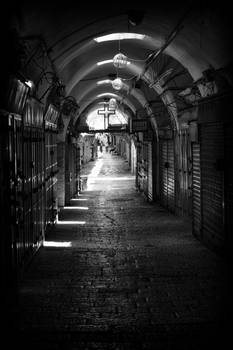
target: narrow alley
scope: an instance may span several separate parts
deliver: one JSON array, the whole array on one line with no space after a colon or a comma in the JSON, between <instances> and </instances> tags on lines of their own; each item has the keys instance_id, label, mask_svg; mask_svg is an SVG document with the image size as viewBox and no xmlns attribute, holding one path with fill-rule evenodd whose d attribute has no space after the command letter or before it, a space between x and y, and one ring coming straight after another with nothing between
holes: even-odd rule
<instances>
[{"instance_id":1,"label":"narrow alley","mask_svg":"<svg viewBox=\"0 0 233 350\"><path fill-rule=\"evenodd\" d=\"M37 253L25 271L20 285L19 296L19 336L16 340L22 343L24 349L104 349L108 350L165 349L207 349L217 342L224 319L223 308L225 277L223 262L217 255L208 249L191 235L191 224L187 218L178 217L168 212L156 203L149 203L135 188L135 178L130 172L128 163L118 155L103 152L102 156L84 166L82 176L87 175L87 186L77 197L72 199L70 206L62 208L54 230L49 231L45 238L44 245Z\"/></svg>"}]
</instances>

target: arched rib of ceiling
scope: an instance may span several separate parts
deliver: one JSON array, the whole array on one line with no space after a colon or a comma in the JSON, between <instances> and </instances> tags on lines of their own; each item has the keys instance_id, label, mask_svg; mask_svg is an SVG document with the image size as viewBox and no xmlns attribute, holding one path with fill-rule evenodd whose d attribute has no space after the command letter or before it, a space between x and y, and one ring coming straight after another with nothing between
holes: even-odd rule
<instances>
[{"instance_id":1,"label":"arched rib of ceiling","mask_svg":"<svg viewBox=\"0 0 233 350\"><path fill-rule=\"evenodd\" d=\"M90 114L92 114L92 112L95 112L95 114L98 118L98 110L103 107L101 106L107 103L105 101L101 101L97 103L95 102L88 106L86 110L84 110L77 121L75 125L75 128L77 131L79 133L83 126L87 124L87 120ZM128 119L129 118L131 117L128 109L122 108L122 104L118 105L116 109L123 117Z\"/></svg>"},{"instance_id":2,"label":"arched rib of ceiling","mask_svg":"<svg viewBox=\"0 0 233 350\"><path fill-rule=\"evenodd\" d=\"M196 0L189 3L179 4L175 3L172 9L166 4L162 5L138 4L144 14L142 22L132 30L147 35L150 41L146 39L147 49L159 49L185 12L190 6L190 11L182 23L182 27L175 39L169 45L164 52L174 58L187 68L194 81L200 79L203 71L212 67L216 69L226 66L232 59L228 29L231 19L227 4L224 0L221 9L213 3L209 6L205 6L205 2L200 5ZM90 58L97 54L101 46L94 43L92 38L101 35L116 32L126 32L128 27L128 20L126 4L122 6L105 7L94 12L89 7L83 11L79 4L67 6L57 1L55 13L53 6L40 6L36 3L24 5L22 1L23 25L22 35L27 36L34 34L42 36L47 44L49 53L65 85L68 85L78 67L83 66L82 57ZM107 45L103 44L108 53Z\"/></svg>"},{"instance_id":3,"label":"arched rib of ceiling","mask_svg":"<svg viewBox=\"0 0 233 350\"><path fill-rule=\"evenodd\" d=\"M93 94L88 95L88 99L82 104L79 111L79 115L80 115L85 112L86 113L89 107L90 108L94 107L100 102L105 102L103 101L107 98L113 98L117 99L120 103L122 103L128 107L132 112L134 114L136 114L136 109L132 103L128 98L123 98L116 93L104 92L106 93L103 93L98 95L91 93ZM74 122L76 122L78 118L77 116Z\"/></svg>"},{"instance_id":4,"label":"arched rib of ceiling","mask_svg":"<svg viewBox=\"0 0 233 350\"><path fill-rule=\"evenodd\" d=\"M152 124L152 126L157 136L158 134L158 128L155 116L152 109L141 90L140 90L134 88L130 88L128 84L127 83L123 83L123 85L122 89L125 89L128 93L127 97L128 95L133 96L138 102L145 111L147 114ZM124 101L124 102L128 100L124 96L123 98L117 94L116 93L108 92L103 93L96 96L96 89L94 88L89 90L89 94L85 95L84 100L87 99L86 103L80 103L81 106L80 111L80 115L84 109L93 101L101 95L101 97L110 97L108 98L114 97L119 100ZM91 98L90 96L90 92L93 91L92 96ZM136 109L134 106L134 114L136 113ZM128 105L129 100L126 104ZM100 88L104 88L103 86ZM106 91L105 89L102 91ZM78 116L75 121L76 122ZM93 97L94 92L95 94Z\"/></svg>"},{"instance_id":5,"label":"arched rib of ceiling","mask_svg":"<svg viewBox=\"0 0 233 350\"><path fill-rule=\"evenodd\" d=\"M96 69L98 69L98 64L93 62L90 64L85 66L85 68L78 70L67 88L67 92L72 95L78 100L80 105L82 105L82 101L79 95L84 93L83 88L80 93L78 90L79 85L78 84L81 79L92 72ZM152 68L148 69L150 70L144 74L144 70L142 64L133 63L126 67L124 71L128 71L136 76L142 75L142 79L149 84L153 84L155 82L151 80L154 74L147 73L152 71ZM177 115L177 110L172 93L173 92L166 92L161 98L165 105L168 106L169 112L173 118L175 122L176 127L178 128ZM124 83L123 87L131 93L140 103L143 107L148 106L148 102L143 94L140 90L134 88L130 88L129 84ZM162 94L164 89L160 88L158 84L153 86L153 87L157 94ZM109 62L104 65L105 67L111 65L110 67L112 68L112 62ZM149 116L153 115L153 111L149 109ZM77 91L75 88L76 85ZM152 123L155 124L155 122Z\"/></svg>"},{"instance_id":6,"label":"arched rib of ceiling","mask_svg":"<svg viewBox=\"0 0 233 350\"><path fill-rule=\"evenodd\" d=\"M190 8L189 12L182 22L180 29L174 40L166 47L164 54L173 58L188 70L194 82L202 77L202 72L210 68L214 69L223 68L231 62L232 56L228 27L231 20L231 9L228 13L227 3L223 1L221 9L213 3L209 6L205 6L205 2L200 3L194 0L181 5L174 2L172 10L168 4L161 5L157 3L153 5L141 3L137 5L143 12L143 21L133 28L129 26L126 4L106 7L93 11L93 4L82 11L80 4L66 6L62 3L56 2L56 9L47 3L44 8L38 3L20 4L23 8L23 15L20 32L24 36L39 36L43 38L48 48L48 53L54 64L60 78L67 87L67 94L78 96L81 86L80 81L84 78L90 78L93 72L102 72L106 75L106 70L98 69L94 64L99 60L112 57L112 48L114 43L109 42L98 44L92 39L98 36L112 33L130 31L146 35L145 40L141 41L135 40L127 41L129 48L129 57L132 51L132 56L141 58L147 55L150 50L157 50L161 48L185 12ZM159 94L165 105L169 106L168 110L173 119L177 121L177 108L172 91L167 91L159 83L153 85L153 89ZM133 64L126 68L128 72L141 74L141 65ZM154 83L152 74L148 71L142 78L149 83ZM134 56L135 49L138 50L138 56Z\"/></svg>"},{"instance_id":7,"label":"arched rib of ceiling","mask_svg":"<svg viewBox=\"0 0 233 350\"><path fill-rule=\"evenodd\" d=\"M67 66L72 65L76 60L81 60L83 55L86 57L94 52L97 57L99 53L100 57L104 56L104 51L113 52L118 50L118 40L111 40L97 43L94 39L98 37L104 37L106 33L103 35L95 35L90 39L88 38L84 44L77 42L70 50L66 49L57 58L53 58L57 65L60 73L62 74L63 70L65 70ZM144 37L143 40L135 38L136 39L125 39L121 40L123 48L127 51L133 49L129 47L136 46L139 51L145 55L141 59L146 58L145 51L154 51L163 44L163 40L158 38L153 38L147 35L140 33L127 33L130 34L138 34ZM106 34L116 34L120 32L118 30L114 33L110 32Z\"/></svg>"},{"instance_id":8,"label":"arched rib of ceiling","mask_svg":"<svg viewBox=\"0 0 233 350\"><path fill-rule=\"evenodd\" d=\"M112 69L113 63L108 61L112 60L108 56L107 63L99 66L98 65L98 61L96 61L96 57L95 56L95 60L88 61L88 63L87 63L78 70L75 73L72 77L72 78L66 86L66 90L68 95L71 95L78 96L78 93L74 91L75 87L79 82L87 76L94 71L98 72L96 73L103 71L103 67L105 72L106 72L106 67ZM140 76L143 70L143 66L141 64L133 63L128 66L126 70L133 76ZM115 70L112 71L115 72Z\"/></svg>"},{"instance_id":9,"label":"arched rib of ceiling","mask_svg":"<svg viewBox=\"0 0 233 350\"><path fill-rule=\"evenodd\" d=\"M217 68L228 63L229 59L224 54L223 46L226 41L221 35L211 21L208 22L208 32L204 31L200 33L201 29L200 20L200 14L197 10L192 16L188 16L184 22L184 27L173 42L166 48L165 53L179 61L184 67L188 69L194 80L198 79L202 76L202 72L211 66ZM86 38L96 37L98 32L97 28L103 28L104 35L116 32L125 31L126 27L126 16L117 16L109 21L100 21L98 25L93 25L80 32L68 39L63 41L63 45L54 57L59 70L62 75L68 66L72 66L72 61L78 59L83 53L87 57L97 53L100 46L92 40L86 39L87 41L84 45L82 41ZM176 12L173 16L170 12L168 16L154 12L145 14L143 22L138 28L138 33L147 35L144 42L148 49L156 50L160 48L165 41L167 36L174 26L180 16ZM220 25L218 19L217 23Z\"/></svg>"},{"instance_id":10,"label":"arched rib of ceiling","mask_svg":"<svg viewBox=\"0 0 233 350\"><path fill-rule=\"evenodd\" d=\"M106 80L104 83L99 86L92 84L87 87L83 92L82 90L81 98L75 97L80 105L82 105L82 100L84 100L84 102L87 95L92 92L98 93L105 91L107 92L107 90L111 93L116 91L117 90L113 90L111 80ZM127 93L126 94L134 97L142 107L146 106L148 102L145 97L142 91L141 91L130 86L129 82L123 82L121 93L123 90ZM123 98L124 100L124 96L122 96Z\"/></svg>"},{"instance_id":11,"label":"arched rib of ceiling","mask_svg":"<svg viewBox=\"0 0 233 350\"><path fill-rule=\"evenodd\" d=\"M79 84L80 80L95 71L96 66L92 58L94 57L99 60L112 57L112 53L111 48L113 43L109 42L98 44L92 39L98 36L118 32L125 32L128 24L126 14L120 14L116 12L116 16L112 15L110 20L104 17L99 12L95 20L88 26L88 21L85 17L79 16L79 30L77 30L77 24L75 15L68 11L69 22L66 18L67 12L65 12L62 21L65 36L61 34L60 30L54 35L50 31L51 27L41 28L41 33L45 33L50 42L49 47L54 48L51 55L67 88L67 93L76 96L78 95ZM202 77L202 72L210 67L217 68L221 67L229 63L229 55L225 54L226 38L223 37L221 30L221 19L216 12L212 12L212 17L211 21L206 10L201 14L197 8L186 17L182 23L183 27L175 38L163 52L172 57L188 70L194 81ZM145 11L145 15L141 24L137 26L137 33L147 35L143 41L132 40L132 43L141 51L160 49L186 9L177 7L175 11L168 11L162 12L157 8ZM153 88L160 96L164 104L168 106L169 113L177 125L177 107L173 95L171 91L167 91L158 84L153 85ZM133 73L139 75L142 69L137 63L126 68ZM200 18L205 18L205 28L201 28L200 22ZM142 78L149 83L153 83L153 81L144 75ZM54 36L57 38L54 45ZM89 19L93 16L88 14Z\"/></svg>"},{"instance_id":12,"label":"arched rib of ceiling","mask_svg":"<svg viewBox=\"0 0 233 350\"><path fill-rule=\"evenodd\" d=\"M160 97L164 104L166 106L171 117L171 120L177 131L179 129L178 114L178 110L176 102L173 93L170 91L165 91L167 86L166 85L164 79L164 77L160 77L155 83L153 80L153 71L151 67L145 72L144 77L145 81L150 85L151 83L153 88Z\"/></svg>"}]
</instances>

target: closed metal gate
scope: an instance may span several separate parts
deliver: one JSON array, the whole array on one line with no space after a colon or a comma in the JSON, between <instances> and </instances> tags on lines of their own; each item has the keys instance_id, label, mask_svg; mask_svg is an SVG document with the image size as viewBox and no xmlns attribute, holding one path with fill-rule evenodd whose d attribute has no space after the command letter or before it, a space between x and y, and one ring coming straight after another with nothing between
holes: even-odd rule
<instances>
[{"instance_id":1,"label":"closed metal gate","mask_svg":"<svg viewBox=\"0 0 233 350\"><path fill-rule=\"evenodd\" d=\"M233 123L229 123L225 125L225 161L224 159L225 167L225 180L224 178L225 184L225 215L226 237L226 242L228 251L232 256L232 250L231 252L232 247L233 237L232 238L233 230L233 168L232 164L233 146Z\"/></svg>"},{"instance_id":2,"label":"closed metal gate","mask_svg":"<svg viewBox=\"0 0 233 350\"><path fill-rule=\"evenodd\" d=\"M10 219L12 227L11 231L12 233L12 244L13 252L12 256L13 260L13 265L18 266L16 265L21 263L24 252L24 248L23 244L24 240L23 215L23 173L22 144L23 146L22 137L22 116L13 115L9 115L8 119L9 133L9 151L10 173L10 181L11 201L10 205L11 215L11 219Z\"/></svg>"},{"instance_id":3,"label":"closed metal gate","mask_svg":"<svg viewBox=\"0 0 233 350\"><path fill-rule=\"evenodd\" d=\"M24 118L23 139L23 155L24 159L23 162L24 170L23 168L24 178L23 191L24 195L23 212L24 238L21 244L22 248L26 253L29 248L30 244L30 237L32 230L33 221L32 220L32 165L33 167L32 160L31 135L31 127L29 123L27 123L26 118Z\"/></svg>"},{"instance_id":4,"label":"closed metal gate","mask_svg":"<svg viewBox=\"0 0 233 350\"><path fill-rule=\"evenodd\" d=\"M151 141L148 145L148 197L149 201L153 201L153 154L152 149L152 145Z\"/></svg>"},{"instance_id":5,"label":"closed metal gate","mask_svg":"<svg viewBox=\"0 0 233 350\"><path fill-rule=\"evenodd\" d=\"M143 173L142 180L142 186L144 195L148 198L148 147L148 143L143 142L143 150L142 167L142 175Z\"/></svg>"},{"instance_id":6,"label":"closed metal gate","mask_svg":"<svg viewBox=\"0 0 233 350\"><path fill-rule=\"evenodd\" d=\"M44 140L43 117L43 106L33 98L27 99L25 111L23 118L23 154L24 176L23 191L24 195L23 208L23 214L24 218L23 222L24 232L24 236L20 241L20 246L23 247L23 255L21 258L21 263L26 263L36 249L40 246L44 233L44 227L43 223L44 215L43 201L44 199L43 188L44 166L43 162L44 156Z\"/></svg>"},{"instance_id":7,"label":"closed metal gate","mask_svg":"<svg viewBox=\"0 0 233 350\"><path fill-rule=\"evenodd\" d=\"M58 171L57 156L57 121L59 113L55 106L50 104L47 110L44 118L45 128L45 154L44 159L45 179L44 183L45 203L44 213L45 217L44 224L46 229L50 225L54 223L56 218L58 205L57 198L57 175Z\"/></svg>"},{"instance_id":8,"label":"closed metal gate","mask_svg":"<svg viewBox=\"0 0 233 350\"><path fill-rule=\"evenodd\" d=\"M201 219L201 173L200 165L201 167L200 160L200 144L198 143L192 143L192 229L193 233L196 237L201 238L201 228L202 224Z\"/></svg>"},{"instance_id":9,"label":"closed metal gate","mask_svg":"<svg viewBox=\"0 0 233 350\"><path fill-rule=\"evenodd\" d=\"M34 253L41 244L44 237L45 223L45 210L49 196L47 190L52 187L53 195L49 201L53 201L53 206L47 214L51 219L51 212L53 212L56 195L54 190L56 179L57 166L56 141L56 131L52 130L46 130L46 153L45 150L45 133L43 113L43 105L33 97L27 96L28 88L16 79L13 79L9 91L9 100L6 104L10 111L1 111L0 127L1 135L1 141L0 158L2 163L1 178L1 215L3 216L0 220L3 231L0 242L1 244L1 249L4 253L1 257L1 265L5 266L4 270L12 272L7 278L10 279L10 275L15 274L15 282L20 275L23 267L27 264ZM55 128L58 112L50 114Z\"/></svg>"},{"instance_id":10,"label":"closed metal gate","mask_svg":"<svg viewBox=\"0 0 233 350\"><path fill-rule=\"evenodd\" d=\"M9 169L9 174L7 178L8 183L5 184L9 187L10 201L9 205L10 211L10 216L5 224L5 230L10 232L12 267L15 271L20 272L21 268L26 264L40 244L43 237L43 192L42 188L43 170L43 116L41 104L31 98L26 101L24 115L19 115L6 113L4 117L5 121L4 128L6 136L7 144L3 150L5 154L4 168ZM1 207L7 204L3 202ZM1 215L5 215L3 210Z\"/></svg>"},{"instance_id":11,"label":"closed metal gate","mask_svg":"<svg viewBox=\"0 0 233 350\"><path fill-rule=\"evenodd\" d=\"M77 192L77 180L76 180L78 176L77 171L78 171L77 164L77 155L78 157L77 149L74 143L70 142L66 144L66 148L65 153L66 151L65 162L65 202L68 206L69 204L71 199Z\"/></svg>"},{"instance_id":12,"label":"closed metal gate","mask_svg":"<svg viewBox=\"0 0 233 350\"><path fill-rule=\"evenodd\" d=\"M136 183L139 190L139 191L143 192L147 197L148 193L148 144L144 142L141 142L139 147L137 147L137 162L136 179Z\"/></svg>"},{"instance_id":13,"label":"closed metal gate","mask_svg":"<svg viewBox=\"0 0 233 350\"><path fill-rule=\"evenodd\" d=\"M0 177L0 212L1 210L0 221L1 232L0 239L0 266L1 288L3 298L2 299L3 305L6 300L12 302L11 293L13 294L15 284L17 280L16 275L16 269L15 261L16 251L14 230L16 226L16 221L14 216L12 216L12 208L14 211L15 201L15 197L14 192L12 193L14 181L14 172L15 166L10 160L10 154L13 155L10 144L10 140L9 129L12 124L12 116L3 111L0 111L0 162L1 166Z\"/></svg>"},{"instance_id":14,"label":"closed metal gate","mask_svg":"<svg viewBox=\"0 0 233 350\"><path fill-rule=\"evenodd\" d=\"M201 124L200 128L201 162L202 197L202 231L203 239L216 247L221 248L223 247L225 239L224 234L224 169L223 163L224 155L224 129L222 123L215 123Z\"/></svg>"},{"instance_id":15,"label":"closed metal gate","mask_svg":"<svg viewBox=\"0 0 233 350\"><path fill-rule=\"evenodd\" d=\"M159 156L160 160L159 164L160 176L160 199L162 204L168 209L173 212L175 211L175 179L174 156L174 143L173 139L160 139L159 147L160 149Z\"/></svg>"},{"instance_id":16,"label":"closed metal gate","mask_svg":"<svg viewBox=\"0 0 233 350\"><path fill-rule=\"evenodd\" d=\"M192 211L192 206L191 197L192 199L191 190L192 179L191 175L192 171L191 170L191 145L189 137L189 129L183 129L179 131L179 135L176 139L177 144L178 148L177 164L178 170L177 175L178 179L177 184L177 213L180 215L187 216L191 215Z\"/></svg>"}]
</instances>

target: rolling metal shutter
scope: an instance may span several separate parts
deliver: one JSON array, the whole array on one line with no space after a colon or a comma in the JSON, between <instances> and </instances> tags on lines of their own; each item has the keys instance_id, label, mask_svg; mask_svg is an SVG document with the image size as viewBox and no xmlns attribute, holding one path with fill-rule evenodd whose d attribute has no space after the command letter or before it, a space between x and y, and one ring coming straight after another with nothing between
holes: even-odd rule
<instances>
[{"instance_id":1,"label":"rolling metal shutter","mask_svg":"<svg viewBox=\"0 0 233 350\"><path fill-rule=\"evenodd\" d=\"M165 207L171 211L175 211L175 186L174 151L174 143L173 139L161 139L160 142L160 196L161 202Z\"/></svg>"},{"instance_id":2,"label":"rolling metal shutter","mask_svg":"<svg viewBox=\"0 0 233 350\"><path fill-rule=\"evenodd\" d=\"M231 250L232 244L233 238L232 240L233 228L233 168L232 164L233 146L233 125L231 122L230 124L226 124L225 129L225 180L224 178L225 184L225 214L226 236L226 241L227 245L229 248ZM233 253L230 251L231 255Z\"/></svg>"},{"instance_id":3,"label":"rolling metal shutter","mask_svg":"<svg viewBox=\"0 0 233 350\"><path fill-rule=\"evenodd\" d=\"M152 142L148 143L148 197L149 201L153 201L153 157L152 146Z\"/></svg>"},{"instance_id":4,"label":"rolling metal shutter","mask_svg":"<svg viewBox=\"0 0 233 350\"><path fill-rule=\"evenodd\" d=\"M168 205L168 209L172 211L176 210L175 209L175 178L174 159L174 144L173 140L168 140L167 145L167 160L168 164L167 173L167 195L168 201L167 199Z\"/></svg>"},{"instance_id":5,"label":"rolling metal shutter","mask_svg":"<svg viewBox=\"0 0 233 350\"><path fill-rule=\"evenodd\" d=\"M148 143L143 142L143 174L143 192L148 199Z\"/></svg>"},{"instance_id":6,"label":"rolling metal shutter","mask_svg":"<svg viewBox=\"0 0 233 350\"><path fill-rule=\"evenodd\" d=\"M198 143L192 143L192 227L193 233L196 237L200 238L201 236L201 224L202 226L201 219L201 180L200 159L200 144Z\"/></svg>"},{"instance_id":7,"label":"rolling metal shutter","mask_svg":"<svg viewBox=\"0 0 233 350\"><path fill-rule=\"evenodd\" d=\"M184 216L191 216L192 212L191 207L192 209L191 186L192 181L191 176L191 145L189 135L189 129L184 129L180 131L179 135L176 139L177 146L178 150L177 155L177 180L178 178L177 185L177 214Z\"/></svg>"},{"instance_id":8,"label":"rolling metal shutter","mask_svg":"<svg viewBox=\"0 0 233 350\"><path fill-rule=\"evenodd\" d=\"M165 165L167 161L167 145L166 140L162 140L161 138L159 145L159 161L160 185L160 196L161 204L167 207L167 169L165 166Z\"/></svg>"},{"instance_id":9,"label":"rolling metal shutter","mask_svg":"<svg viewBox=\"0 0 233 350\"><path fill-rule=\"evenodd\" d=\"M224 244L225 237L224 236L224 217L223 213L224 207L224 174L223 170L224 146L224 132L222 123L209 123L207 124L202 124L200 130L201 152L201 169L202 191L202 229L203 239L216 247L221 248Z\"/></svg>"}]
</instances>

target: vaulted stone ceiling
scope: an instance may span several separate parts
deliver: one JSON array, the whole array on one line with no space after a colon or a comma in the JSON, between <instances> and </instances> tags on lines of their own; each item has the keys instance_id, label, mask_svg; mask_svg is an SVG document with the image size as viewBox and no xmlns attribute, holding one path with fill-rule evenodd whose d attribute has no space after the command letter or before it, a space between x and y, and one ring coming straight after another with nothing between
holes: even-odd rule
<instances>
[{"instance_id":1,"label":"vaulted stone ceiling","mask_svg":"<svg viewBox=\"0 0 233 350\"><path fill-rule=\"evenodd\" d=\"M229 39L230 20L227 7L221 1L221 9L215 4L199 1L147 4L141 2L137 4L114 2L82 4L75 3L68 0L63 3L46 2L37 4L27 1L20 1L15 8L18 29L22 37L39 36L45 41L48 53L59 76L66 88L66 95L73 95L80 107L80 112L85 113L98 103L115 94L118 99L132 114L143 109L147 115L152 115L165 106L176 120L180 108L185 107L188 102L184 97L187 90L189 97L193 88L197 89L200 96L205 94L202 84L206 72L217 72L223 70L231 64L231 43ZM137 33L145 36L142 41L138 39L114 40L99 42L93 39L114 33ZM123 69L116 70L111 61L114 55L120 51L129 57L130 64ZM123 89L117 91L112 88L111 81L117 74L125 79ZM151 54L156 55L162 47L163 50L155 60L145 68ZM108 61L104 64L97 64L103 61ZM101 85L98 81L105 81Z\"/></svg>"}]
</instances>

